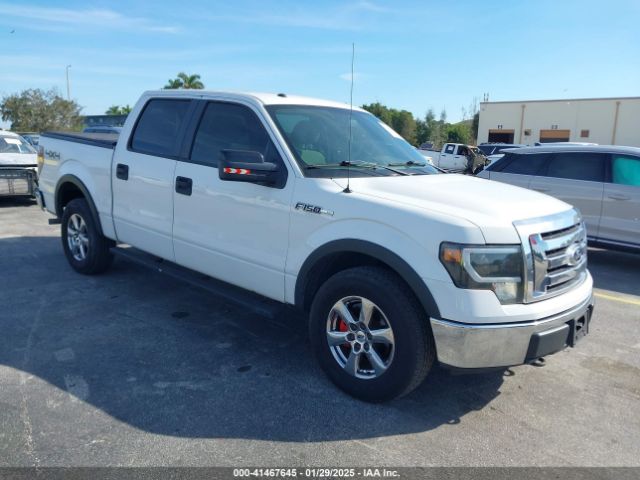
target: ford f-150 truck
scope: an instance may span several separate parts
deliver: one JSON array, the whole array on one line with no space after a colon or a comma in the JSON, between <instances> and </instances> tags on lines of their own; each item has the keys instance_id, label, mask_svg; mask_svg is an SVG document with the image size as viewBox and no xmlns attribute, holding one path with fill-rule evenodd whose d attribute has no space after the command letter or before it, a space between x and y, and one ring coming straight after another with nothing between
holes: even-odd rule
<instances>
[{"instance_id":1,"label":"ford f-150 truck","mask_svg":"<svg viewBox=\"0 0 640 480\"><path fill-rule=\"evenodd\" d=\"M456 369L483 369L528 363L574 344L588 331L592 308L592 279L587 269L585 226L578 211L568 204L543 194L496 182L455 174L439 174L417 151L368 112L339 103L280 94L250 94L190 91L145 92L130 114L119 136L49 133L41 136L39 203L61 222L62 245L70 266L82 274L96 274L107 270L116 244L126 244L168 261L286 304L292 304L307 313L312 347L323 369L335 384L354 396L369 401L383 401L405 394L420 384L436 361Z\"/></svg>"}]
</instances>

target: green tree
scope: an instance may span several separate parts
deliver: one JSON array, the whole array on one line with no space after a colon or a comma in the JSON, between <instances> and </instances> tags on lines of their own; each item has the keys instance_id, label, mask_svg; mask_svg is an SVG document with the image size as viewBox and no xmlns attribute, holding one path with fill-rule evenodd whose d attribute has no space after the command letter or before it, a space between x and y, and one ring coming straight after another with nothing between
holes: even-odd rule
<instances>
[{"instance_id":1,"label":"green tree","mask_svg":"<svg viewBox=\"0 0 640 480\"><path fill-rule=\"evenodd\" d=\"M445 130L445 134L446 142L457 143L464 143L466 144L471 143L471 132L470 125L468 121L464 121L456 124L450 124L446 126Z\"/></svg>"},{"instance_id":2,"label":"green tree","mask_svg":"<svg viewBox=\"0 0 640 480\"><path fill-rule=\"evenodd\" d=\"M439 123L436 119L433 109L429 109L425 115L424 120L420 119L416 120L416 142L418 146L428 141L432 142L436 145L438 138Z\"/></svg>"},{"instance_id":3,"label":"green tree","mask_svg":"<svg viewBox=\"0 0 640 480\"><path fill-rule=\"evenodd\" d=\"M367 105L363 105L362 108L367 111L374 115L388 125L392 127L392 114L391 110L387 107L383 105L378 102Z\"/></svg>"},{"instance_id":4,"label":"green tree","mask_svg":"<svg viewBox=\"0 0 640 480\"><path fill-rule=\"evenodd\" d=\"M178 89L182 88L183 82L178 78L174 79L169 79L167 83L163 88L164 89Z\"/></svg>"},{"instance_id":5,"label":"green tree","mask_svg":"<svg viewBox=\"0 0 640 480\"><path fill-rule=\"evenodd\" d=\"M124 106L113 105L104 113L107 115L127 115L131 112L132 108L131 106L127 104L128 105Z\"/></svg>"},{"instance_id":6,"label":"green tree","mask_svg":"<svg viewBox=\"0 0 640 480\"><path fill-rule=\"evenodd\" d=\"M183 72L180 72L175 79L170 79L167 83L163 88L166 89L203 89L204 85L199 74L189 75Z\"/></svg>"},{"instance_id":7,"label":"green tree","mask_svg":"<svg viewBox=\"0 0 640 480\"><path fill-rule=\"evenodd\" d=\"M377 102L367 105L363 105L362 108L373 114L396 131L401 136L410 143L415 144L416 142L416 131L417 127L415 119L411 113L405 110L392 109Z\"/></svg>"},{"instance_id":8,"label":"green tree","mask_svg":"<svg viewBox=\"0 0 640 480\"><path fill-rule=\"evenodd\" d=\"M474 143L476 143L477 142L479 126L479 112L476 112L473 116L471 130L472 128L472 138Z\"/></svg>"},{"instance_id":9,"label":"green tree","mask_svg":"<svg viewBox=\"0 0 640 480\"><path fill-rule=\"evenodd\" d=\"M397 111L399 110L391 110L391 127L408 142L415 145L416 143L416 121L411 113L405 110Z\"/></svg>"},{"instance_id":10,"label":"green tree","mask_svg":"<svg viewBox=\"0 0 640 480\"><path fill-rule=\"evenodd\" d=\"M27 89L18 94L14 94L3 97L0 106L0 112L3 121L11 121L11 130L22 131L30 131L39 132L49 130L79 130L82 126L82 119L80 113L82 109L75 101L64 99L55 88L45 91L41 89Z\"/></svg>"}]
</instances>

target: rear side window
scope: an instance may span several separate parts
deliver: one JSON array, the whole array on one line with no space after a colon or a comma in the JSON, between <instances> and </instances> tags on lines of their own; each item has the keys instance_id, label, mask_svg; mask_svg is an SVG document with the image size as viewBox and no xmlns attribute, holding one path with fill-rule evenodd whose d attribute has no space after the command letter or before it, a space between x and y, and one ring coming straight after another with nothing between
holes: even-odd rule
<instances>
[{"instance_id":1,"label":"rear side window","mask_svg":"<svg viewBox=\"0 0 640 480\"><path fill-rule=\"evenodd\" d=\"M536 175L543 165L548 156L544 154L521 154L507 153L503 159L503 166L499 171L506 173L525 175Z\"/></svg>"},{"instance_id":2,"label":"rear side window","mask_svg":"<svg viewBox=\"0 0 640 480\"><path fill-rule=\"evenodd\" d=\"M640 186L640 157L624 156L614 154L612 160L612 181L616 184Z\"/></svg>"},{"instance_id":3,"label":"rear side window","mask_svg":"<svg viewBox=\"0 0 640 480\"><path fill-rule=\"evenodd\" d=\"M450 154L452 154L453 153L455 149L455 145L448 144L445 149L445 153Z\"/></svg>"},{"instance_id":4,"label":"rear side window","mask_svg":"<svg viewBox=\"0 0 640 480\"><path fill-rule=\"evenodd\" d=\"M207 165L216 166L223 155L222 151L227 149L255 151L263 154L265 162L282 163L280 157L271 141L265 128L255 113L245 106L237 104L210 102L205 109L195 136L190 158L194 162Z\"/></svg>"},{"instance_id":5,"label":"rear side window","mask_svg":"<svg viewBox=\"0 0 640 480\"><path fill-rule=\"evenodd\" d=\"M190 100L155 99L148 102L143 111L137 124L131 140L131 149L141 153L166 157L174 157L178 156L181 138L181 133L190 104Z\"/></svg>"},{"instance_id":6,"label":"rear side window","mask_svg":"<svg viewBox=\"0 0 640 480\"><path fill-rule=\"evenodd\" d=\"M549 162L546 176L551 177L587 181L604 182L605 174L605 167L607 155L598 153L568 152L559 153L553 154Z\"/></svg>"}]
</instances>

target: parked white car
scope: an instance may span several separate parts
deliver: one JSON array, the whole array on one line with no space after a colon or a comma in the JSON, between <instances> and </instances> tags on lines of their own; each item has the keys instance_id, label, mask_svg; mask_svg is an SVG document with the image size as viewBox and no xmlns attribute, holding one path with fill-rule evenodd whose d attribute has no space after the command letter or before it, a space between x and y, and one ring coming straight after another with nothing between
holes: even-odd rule
<instances>
[{"instance_id":1,"label":"parked white car","mask_svg":"<svg viewBox=\"0 0 640 480\"><path fill-rule=\"evenodd\" d=\"M276 302L292 304L308 314L311 344L322 368L337 386L365 401L383 401L407 393L422 382L435 360L452 368L477 369L526 363L574 344L588 332L592 309L592 279L587 269L584 226L579 213L568 204L536 192L466 176L439 174L416 150L367 111L328 101L282 95L172 90L145 92L130 114L117 141L92 134L43 134L39 202L60 221L63 248L70 266L82 274L96 274L108 269L115 244L125 243L169 261L257 293Z\"/></svg>"},{"instance_id":2,"label":"parked white car","mask_svg":"<svg viewBox=\"0 0 640 480\"><path fill-rule=\"evenodd\" d=\"M589 241L592 245L640 250L640 148L615 146L563 145L552 145L507 150L504 156L477 176L527 188L551 195L577 207L585 219Z\"/></svg>"},{"instance_id":3,"label":"parked white car","mask_svg":"<svg viewBox=\"0 0 640 480\"><path fill-rule=\"evenodd\" d=\"M24 139L15 133L7 131L0 131L0 196L33 196L37 185L37 176L36 169L37 165L36 156L36 150Z\"/></svg>"}]
</instances>

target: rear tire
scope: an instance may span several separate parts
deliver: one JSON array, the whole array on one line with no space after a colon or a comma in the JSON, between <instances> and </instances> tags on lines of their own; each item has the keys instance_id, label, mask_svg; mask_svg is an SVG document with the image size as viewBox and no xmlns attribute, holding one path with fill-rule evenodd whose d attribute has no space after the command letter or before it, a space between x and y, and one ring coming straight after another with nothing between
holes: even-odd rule
<instances>
[{"instance_id":1,"label":"rear tire","mask_svg":"<svg viewBox=\"0 0 640 480\"><path fill-rule=\"evenodd\" d=\"M114 242L100 234L97 226L88 204L84 198L77 198L70 201L66 206L62 215L61 228L62 245L67 259L72 268L80 273L89 275L102 273L108 269L113 259L110 249Z\"/></svg>"},{"instance_id":2,"label":"rear tire","mask_svg":"<svg viewBox=\"0 0 640 480\"><path fill-rule=\"evenodd\" d=\"M314 352L323 370L338 387L356 398L370 402L382 402L405 395L420 385L430 370L435 358L435 348L433 338L425 312L397 275L390 271L377 267L356 267L335 274L320 287L312 303L310 315L310 337Z\"/></svg>"}]
</instances>

